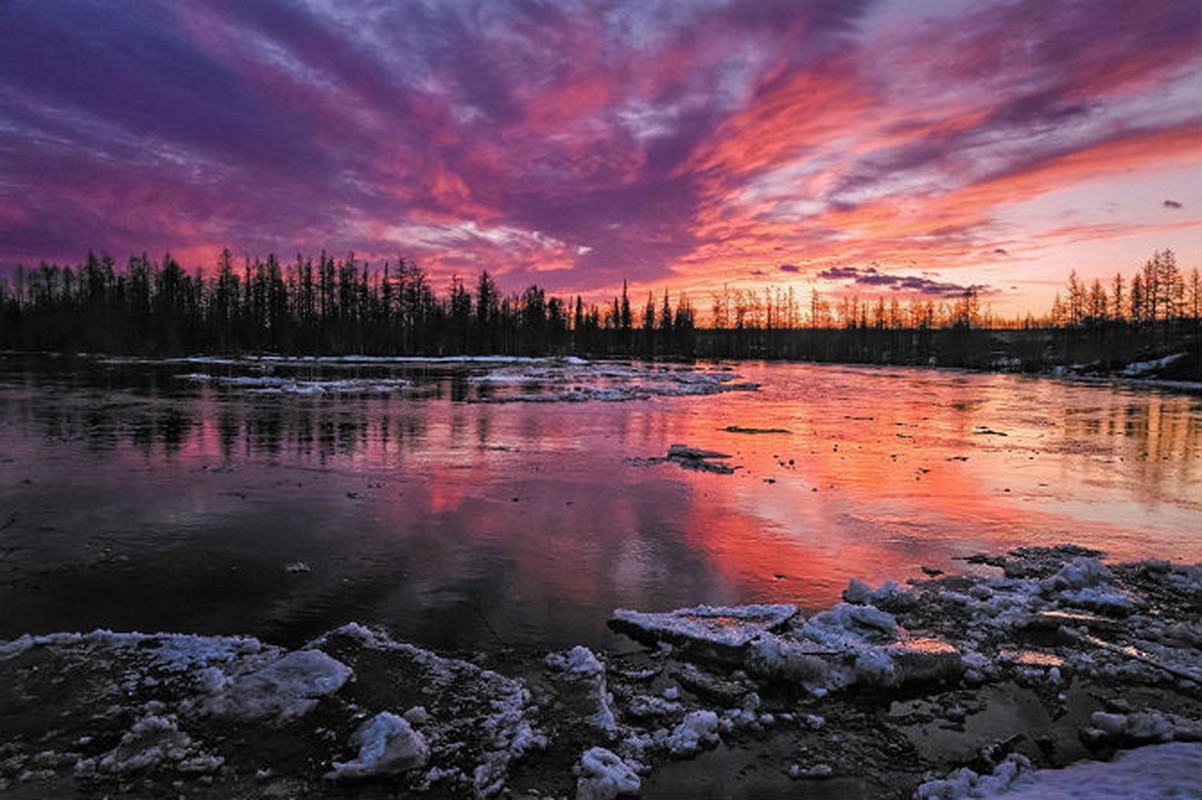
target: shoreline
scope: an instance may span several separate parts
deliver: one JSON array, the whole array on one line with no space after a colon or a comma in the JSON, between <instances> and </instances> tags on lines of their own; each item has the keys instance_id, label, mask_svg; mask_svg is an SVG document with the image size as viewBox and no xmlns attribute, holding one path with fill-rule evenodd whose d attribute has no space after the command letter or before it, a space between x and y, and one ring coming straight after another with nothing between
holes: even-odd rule
<instances>
[{"instance_id":1,"label":"shoreline","mask_svg":"<svg viewBox=\"0 0 1202 800\"><path fill-rule=\"evenodd\" d=\"M1065 545L969 558L985 575L949 575L873 588L853 579L840 604L807 619L789 605L680 609L670 612L615 611L610 625L631 637L632 647L603 654L584 647L546 654L494 651L474 663L437 654L351 622L291 651L248 637L126 633L54 634L0 643L0 788L13 797L69 796L111 792L211 798L233 796L615 797L636 791L645 798L732 796L793 793L822 797L964 797L976 786L1020 790L1054 769L1147 745L1179 744L1165 756L1202 759L1202 629L1195 612L1202 597L1202 567L1155 560L1104 565L1099 552ZM1161 767L1164 780L1198 780Z\"/></svg>"}]
</instances>

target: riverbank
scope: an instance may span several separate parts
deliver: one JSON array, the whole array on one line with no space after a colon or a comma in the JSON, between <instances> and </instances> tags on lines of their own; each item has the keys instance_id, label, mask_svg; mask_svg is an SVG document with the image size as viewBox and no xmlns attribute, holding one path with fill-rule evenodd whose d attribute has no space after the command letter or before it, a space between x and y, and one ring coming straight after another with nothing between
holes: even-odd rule
<instances>
[{"instance_id":1,"label":"riverbank","mask_svg":"<svg viewBox=\"0 0 1202 800\"><path fill-rule=\"evenodd\" d=\"M1196 614L1202 595L1202 568L1157 561L1106 565L1098 552L1061 546L970 558L962 575L937 575L911 586L850 584L841 603L808 619L790 605L684 609L663 614L616 610L610 624L631 637L631 647L601 654L582 647L551 653L500 650L457 657L431 652L351 622L292 651L253 638L97 632L23 637L0 645L0 785L7 796L282 797L492 796L606 798L637 791L642 797L961 797L1029 786L1053 769L1083 760L1108 760L1118 751L1177 742L1171 750L1137 750L1114 768L1163 754L1156 778L1196 791L1202 732L1202 628Z\"/></svg>"}]
</instances>

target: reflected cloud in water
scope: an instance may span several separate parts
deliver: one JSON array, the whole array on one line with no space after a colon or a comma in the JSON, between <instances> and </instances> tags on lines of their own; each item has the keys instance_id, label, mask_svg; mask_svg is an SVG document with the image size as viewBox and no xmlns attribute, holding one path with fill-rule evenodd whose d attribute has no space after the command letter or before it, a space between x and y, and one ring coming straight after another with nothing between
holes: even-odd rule
<instances>
[{"instance_id":1,"label":"reflected cloud in water","mask_svg":"<svg viewBox=\"0 0 1202 800\"><path fill-rule=\"evenodd\" d=\"M741 365L721 381L761 383L761 390L608 402L478 402L539 392L560 397L590 379L584 367L506 368L507 381L480 380L499 373L495 364L304 365L304 380L403 380L405 391L251 394L225 382L186 379L195 363L41 364L9 360L0 378L0 420L9 454L0 465L0 511L19 513L0 567L0 601L8 611L0 637L35 630L105 627L254 633L291 644L349 619L386 624L400 635L431 645L470 648L504 644L545 647L606 640L605 620L614 606L659 610L702 603L795 602L813 610L831 603L853 575L875 582L921 576L920 566L963 570L956 557L1024 545L1082 541L1116 556L1202 560L1197 536L1202 409L1196 397L1005 376L803 365ZM679 442L731 454L732 476L690 472L670 463L639 465ZM595 385L686 385L691 379L654 365L617 365ZM206 373L249 374L245 365L206 365ZM292 561L305 561L310 573L285 573Z\"/></svg>"}]
</instances>

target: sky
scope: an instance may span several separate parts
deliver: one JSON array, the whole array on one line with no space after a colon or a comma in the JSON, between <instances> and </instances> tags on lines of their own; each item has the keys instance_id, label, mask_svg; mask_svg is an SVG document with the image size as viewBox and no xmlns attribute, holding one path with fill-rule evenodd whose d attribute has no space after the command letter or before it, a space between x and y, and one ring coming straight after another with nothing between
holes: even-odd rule
<instances>
[{"instance_id":1,"label":"sky","mask_svg":"<svg viewBox=\"0 0 1202 800\"><path fill-rule=\"evenodd\" d=\"M406 257L426 268L436 288L488 269L509 292L536 283L556 294L602 300L628 281L633 293L687 290L696 306L722 287L948 299L973 286L996 313L1042 312L1073 269L1085 280L1132 272L1157 249L1172 248L1184 269L1202 266L1202 5L1195 0L982 1L930 0L405 0L0 0L0 267L81 261L89 248L116 257L170 251L185 267L211 270L223 245L238 256L355 255L376 262Z\"/></svg>"}]
</instances>

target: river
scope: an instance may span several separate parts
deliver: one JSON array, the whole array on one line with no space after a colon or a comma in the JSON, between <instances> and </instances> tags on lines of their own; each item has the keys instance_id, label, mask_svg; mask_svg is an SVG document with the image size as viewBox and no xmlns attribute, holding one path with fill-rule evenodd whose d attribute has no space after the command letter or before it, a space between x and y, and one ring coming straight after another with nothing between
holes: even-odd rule
<instances>
[{"instance_id":1,"label":"river","mask_svg":"<svg viewBox=\"0 0 1202 800\"><path fill-rule=\"evenodd\" d=\"M1202 397L1127 386L951 371L768 363L677 365L566 362L208 359L169 361L6 355L0 361L0 640L28 632L97 629L250 634L291 647L348 619L386 626L396 637L432 647L469 651L503 646L546 650L573 644L612 645L605 623L614 607L660 610L704 603L793 602L810 611L831 605L852 576L876 582L923 577L923 570L964 571L966 555L1069 541L1103 550L1113 559L1202 560ZM692 470L662 458L674 442L721 452L732 474Z\"/></svg>"}]
</instances>

